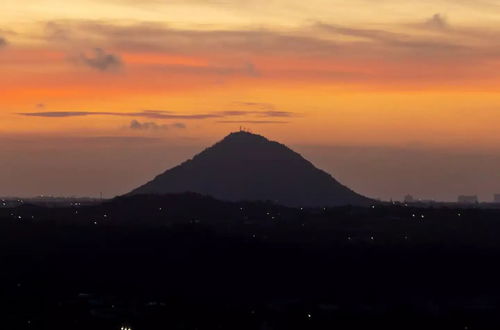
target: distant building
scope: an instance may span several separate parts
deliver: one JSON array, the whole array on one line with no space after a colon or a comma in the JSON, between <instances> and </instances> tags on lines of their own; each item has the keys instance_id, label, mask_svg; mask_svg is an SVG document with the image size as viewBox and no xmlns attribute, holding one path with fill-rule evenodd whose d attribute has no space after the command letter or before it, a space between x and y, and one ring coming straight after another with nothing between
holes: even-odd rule
<instances>
[{"instance_id":1,"label":"distant building","mask_svg":"<svg viewBox=\"0 0 500 330\"><path fill-rule=\"evenodd\" d=\"M494 197L494 203L500 203L500 194L495 194Z\"/></svg>"},{"instance_id":2,"label":"distant building","mask_svg":"<svg viewBox=\"0 0 500 330\"><path fill-rule=\"evenodd\" d=\"M458 197L458 203L463 204L475 204L479 203L479 200L477 195L462 195Z\"/></svg>"},{"instance_id":3,"label":"distant building","mask_svg":"<svg viewBox=\"0 0 500 330\"><path fill-rule=\"evenodd\" d=\"M415 202L415 200L413 196L408 194L408 195L405 196L404 201L406 203L411 203Z\"/></svg>"}]
</instances>

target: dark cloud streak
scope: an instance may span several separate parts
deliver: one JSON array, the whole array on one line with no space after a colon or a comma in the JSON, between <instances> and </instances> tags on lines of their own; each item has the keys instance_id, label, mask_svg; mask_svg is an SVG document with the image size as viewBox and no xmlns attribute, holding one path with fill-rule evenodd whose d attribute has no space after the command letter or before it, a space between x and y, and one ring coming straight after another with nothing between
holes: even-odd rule
<instances>
[{"instance_id":1,"label":"dark cloud streak","mask_svg":"<svg viewBox=\"0 0 500 330\"><path fill-rule=\"evenodd\" d=\"M195 120L219 118L229 117L244 116L271 117L293 117L294 113L291 112L270 110L271 111L245 111L237 110L217 111L212 113L192 114L178 114L170 111L158 110L146 110L138 112L97 112L75 111L62 111L17 113L19 114L17 115L34 117L55 118L80 117L91 116L107 116L130 117L134 117L154 119L174 119Z\"/></svg>"},{"instance_id":2,"label":"dark cloud streak","mask_svg":"<svg viewBox=\"0 0 500 330\"><path fill-rule=\"evenodd\" d=\"M22 113L17 113L20 115L24 116L41 117L54 118L75 117L79 117L91 115L105 115L109 113L101 112L78 112L66 111L62 111L60 112L44 112Z\"/></svg>"},{"instance_id":3,"label":"dark cloud streak","mask_svg":"<svg viewBox=\"0 0 500 330\"><path fill-rule=\"evenodd\" d=\"M287 124L290 122L284 121L280 121L260 120L245 120L241 121L235 120L220 120L222 121L217 121L217 123L226 124Z\"/></svg>"}]
</instances>

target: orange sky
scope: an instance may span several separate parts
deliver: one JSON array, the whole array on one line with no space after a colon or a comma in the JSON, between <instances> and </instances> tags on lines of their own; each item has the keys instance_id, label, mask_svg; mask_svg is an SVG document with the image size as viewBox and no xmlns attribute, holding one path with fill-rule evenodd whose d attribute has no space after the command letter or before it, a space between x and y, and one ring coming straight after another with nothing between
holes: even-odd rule
<instances>
[{"instance_id":1,"label":"orange sky","mask_svg":"<svg viewBox=\"0 0 500 330\"><path fill-rule=\"evenodd\" d=\"M1 5L0 19L0 138L27 141L49 148L51 139L60 139L65 148L93 149L93 145L72 145L72 139L110 137L141 141L159 140L168 145L206 145L243 126L291 145L363 148L416 148L433 151L496 153L500 148L500 43L497 37L500 27L500 6L493 1L424 0L414 3L399 0L369 1L312 0L306 2L295 0L206 1L192 0L74 0L69 3L58 0L24 0ZM432 187L422 193L434 198L450 199L456 193L451 187L433 195ZM487 196L497 187L463 187ZM380 190L380 197L387 198L409 190L402 185L391 193ZM376 195L376 188L358 183L360 191ZM90 194L88 190L73 184L74 194ZM44 189L30 186L25 194L42 193ZM69 193L72 189L63 185L52 193ZM109 188L109 194L121 193L122 187ZM345 174L345 180L354 180L354 172ZM141 180L154 173L140 173ZM18 145L19 155L28 150ZM325 163L333 172L335 164Z\"/></svg>"}]
</instances>

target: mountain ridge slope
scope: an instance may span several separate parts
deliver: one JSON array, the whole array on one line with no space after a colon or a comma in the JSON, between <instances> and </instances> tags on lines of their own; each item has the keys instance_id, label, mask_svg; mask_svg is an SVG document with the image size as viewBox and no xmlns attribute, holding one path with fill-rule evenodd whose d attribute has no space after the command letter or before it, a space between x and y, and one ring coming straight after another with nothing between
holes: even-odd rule
<instances>
[{"instance_id":1,"label":"mountain ridge slope","mask_svg":"<svg viewBox=\"0 0 500 330\"><path fill-rule=\"evenodd\" d=\"M328 173L317 168L310 162L294 151L282 144L269 140L262 136L241 131L229 134L224 139L177 166L159 175L151 181L130 192L131 195L142 194L159 194L193 192L208 195L222 200L233 201L270 201L287 206L298 207L316 207L346 205L365 205L371 202L369 198L359 195L340 183Z\"/></svg>"}]
</instances>

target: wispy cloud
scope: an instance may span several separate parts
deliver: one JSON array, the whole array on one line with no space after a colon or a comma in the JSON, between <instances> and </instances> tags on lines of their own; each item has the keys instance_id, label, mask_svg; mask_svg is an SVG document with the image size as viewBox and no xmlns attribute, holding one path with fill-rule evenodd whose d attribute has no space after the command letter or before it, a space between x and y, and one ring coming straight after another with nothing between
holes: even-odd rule
<instances>
[{"instance_id":1,"label":"wispy cloud","mask_svg":"<svg viewBox=\"0 0 500 330\"><path fill-rule=\"evenodd\" d=\"M270 110L266 111L256 111L236 110L228 110L224 111L220 111L215 113L222 117L235 116L247 116L252 115L250 116L267 117L293 117L295 114L291 112L283 111Z\"/></svg>"},{"instance_id":2,"label":"wispy cloud","mask_svg":"<svg viewBox=\"0 0 500 330\"><path fill-rule=\"evenodd\" d=\"M256 65L250 62L243 62L245 63L233 64L235 65L227 64L222 65L220 64L196 65L159 65L154 68L155 71L164 73L165 74L180 74L203 75L228 76L244 76L257 78L263 76Z\"/></svg>"},{"instance_id":3,"label":"wispy cloud","mask_svg":"<svg viewBox=\"0 0 500 330\"><path fill-rule=\"evenodd\" d=\"M334 57L340 54L362 54L362 48L374 50L370 46L378 45L386 48L376 49L381 52L390 52L392 48L413 50L417 49L429 52L456 50L461 44L441 39L437 40L430 37L410 33L394 32L386 30L337 25L323 22L316 23L311 26L305 26L286 32L267 29L243 30L198 30L176 29L161 24L151 23L143 23L132 25L122 25L98 21L85 21L59 22L55 21L49 24L57 33L72 36L71 43L84 44L90 42L98 42L110 45L114 48L126 51L165 52L176 54L205 55L210 54L229 53L233 54L238 58L244 58L249 55L260 54L294 54L298 56L305 53L309 56L327 56ZM419 25L429 28L442 29L449 27L447 21L442 14L436 14ZM243 64L245 73L252 75L260 76L260 72L250 60ZM364 40L366 44L361 44L355 40L347 40L338 36L345 36ZM323 33L311 35L311 29L322 31ZM325 37L325 33L330 34Z\"/></svg>"},{"instance_id":4,"label":"wispy cloud","mask_svg":"<svg viewBox=\"0 0 500 330\"><path fill-rule=\"evenodd\" d=\"M38 112L18 113L19 115L26 116L36 117L55 118L78 117L93 116L107 116L130 117L135 117L157 119L201 119L216 118L221 116L214 114L193 114L191 115L175 114L169 111L153 110L146 110L138 112L97 112L75 111L62 111L42 112Z\"/></svg>"},{"instance_id":5,"label":"wispy cloud","mask_svg":"<svg viewBox=\"0 0 500 330\"><path fill-rule=\"evenodd\" d=\"M247 102L243 102L239 101L241 102L234 102L235 105L243 107L256 108L262 110L272 111L275 110L275 105L271 104L272 103L256 102L251 102L245 101Z\"/></svg>"},{"instance_id":6,"label":"wispy cloud","mask_svg":"<svg viewBox=\"0 0 500 330\"><path fill-rule=\"evenodd\" d=\"M242 121L234 120L220 120L222 121L217 121L217 123L226 124L287 124L290 123L286 121L282 121L262 120L240 120Z\"/></svg>"},{"instance_id":7,"label":"wispy cloud","mask_svg":"<svg viewBox=\"0 0 500 330\"><path fill-rule=\"evenodd\" d=\"M330 52L337 48L336 43L299 34L281 33L271 30L262 29L254 30L200 30L176 29L159 23L140 23L132 25L117 24L101 21L53 21L46 24L46 40L76 44L80 46L94 44L103 44L110 45L114 48L126 51L145 51L166 52L178 54L199 54L229 52L236 52L241 56L251 53L306 53L310 54ZM251 61L244 64L248 72L259 74Z\"/></svg>"},{"instance_id":8,"label":"wispy cloud","mask_svg":"<svg viewBox=\"0 0 500 330\"><path fill-rule=\"evenodd\" d=\"M155 119L174 119L195 120L230 117L243 116L272 117L293 117L295 113L283 111L252 111L238 110L216 111L211 113L191 114L181 114L163 110L144 110L139 112L98 112L76 111L61 111L39 112L34 112L18 113L18 115L34 117L57 118L75 117L96 116L108 116L131 117L135 117Z\"/></svg>"},{"instance_id":9,"label":"wispy cloud","mask_svg":"<svg viewBox=\"0 0 500 330\"><path fill-rule=\"evenodd\" d=\"M183 123L179 122L171 124L172 127L180 129L186 129L187 127L187 125Z\"/></svg>"},{"instance_id":10,"label":"wispy cloud","mask_svg":"<svg viewBox=\"0 0 500 330\"><path fill-rule=\"evenodd\" d=\"M130 123L129 128L133 130L152 131L154 131L167 130L171 128L184 129L186 128L186 125L183 123L163 124L159 124L155 122L140 122L136 120L132 120Z\"/></svg>"},{"instance_id":11,"label":"wispy cloud","mask_svg":"<svg viewBox=\"0 0 500 330\"><path fill-rule=\"evenodd\" d=\"M372 40L388 42L392 42L394 40L398 40L403 39L408 37L407 35L400 33L374 29L365 29L349 27L321 22L317 22L314 27L316 28L335 35L341 35Z\"/></svg>"},{"instance_id":12,"label":"wispy cloud","mask_svg":"<svg viewBox=\"0 0 500 330\"><path fill-rule=\"evenodd\" d=\"M128 79L152 77L140 86L155 88L175 86L177 81L185 88L198 88L208 85L219 85L235 78L270 80L282 82L309 81L356 84L401 86L413 88L438 84L455 84L477 79L489 80L497 76L496 63L500 47L495 29L451 26L444 14L430 12L412 20L391 24L371 24L341 25L327 21L318 21L293 28L274 28L223 29L213 26L185 28L176 28L162 23L85 20L53 21L47 24L44 42L67 53L67 48L90 49L96 45L106 45L106 54L111 55L121 54L122 64L127 66ZM236 106L243 109L252 107L243 103ZM95 58L95 54L87 55L87 60ZM476 63L476 69L472 71L470 63ZM267 110L256 105L254 109ZM94 70L105 70L95 66Z\"/></svg>"},{"instance_id":13,"label":"wispy cloud","mask_svg":"<svg viewBox=\"0 0 500 330\"><path fill-rule=\"evenodd\" d=\"M0 48L2 48L6 46L8 45L6 44L8 44L6 39L0 36Z\"/></svg>"},{"instance_id":14,"label":"wispy cloud","mask_svg":"<svg viewBox=\"0 0 500 330\"><path fill-rule=\"evenodd\" d=\"M416 50L430 54L435 53L455 53L459 50L465 50L466 46L447 40L431 38L427 36L417 36L409 34L392 32L383 30L371 29L363 29L346 27L322 23L317 23L316 27L323 31L331 33L335 35L340 35L368 40L375 45L383 46L389 49ZM423 24L425 27L434 29L438 28L443 29L448 26L443 17L437 14Z\"/></svg>"},{"instance_id":15,"label":"wispy cloud","mask_svg":"<svg viewBox=\"0 0 500 330\"><path fill-rule=\"evenodd\" d=\"M42 112L20 113L17 114L24 116L41 117L54 118L75 117L79 117L91 115L104 115L108 113L103 112L97 113L99 112L88 112L66 111L60 111L58 112Z\"/></svg>"}]
</instances>

